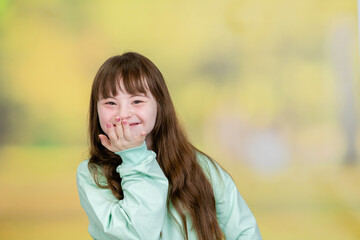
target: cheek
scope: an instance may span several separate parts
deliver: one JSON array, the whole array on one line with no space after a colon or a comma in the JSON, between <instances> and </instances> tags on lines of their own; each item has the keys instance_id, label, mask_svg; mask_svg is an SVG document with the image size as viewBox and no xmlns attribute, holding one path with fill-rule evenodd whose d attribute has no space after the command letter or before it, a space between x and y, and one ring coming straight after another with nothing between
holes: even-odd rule
<instances>
[{"instance_id":1,"label":"cheek","mask_svg":"<svg viewBox=\"0 0 360 240\"><path fill-rule=\"evenodd\" d=\"M100 109L98 111L98 116L100 124L104 132L108 131L107 130L107 126L106 126L108 122L112 122L113 114L112 115L109 111L105 111Z\"/></svg>"},{"instance_id":2,"label":"cheek","mask_svg":"<svg viewBox=\"0 0 360 240\"><path fill-rule=\"evenodd\" d=\"M153 111L152 118L154 125L155 125L157 117L157 109L156 109Z\"/></svg>"},{"instance_id":3,"label":"cheek","mask_svg":"<svg viewBox=\"0 0 360 240\"><path fill-rule=\"evenodd\" d=\"M149 127L153 128L155 126L157 115L157 108L153 108L148 114L148 121L150 125Z\"/></svg>"}]
</instances>

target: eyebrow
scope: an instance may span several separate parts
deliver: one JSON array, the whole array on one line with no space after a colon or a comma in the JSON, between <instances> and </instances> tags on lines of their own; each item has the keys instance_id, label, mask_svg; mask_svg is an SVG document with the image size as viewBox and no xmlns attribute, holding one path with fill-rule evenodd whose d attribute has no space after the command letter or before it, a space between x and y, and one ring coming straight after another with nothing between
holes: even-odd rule
<instances>
[{"instance_id":1,"label":"eyebrow","mask_svg":"<svg viewBox=\"0 0 360 240\"><path fill-rule=\"evenodd\" d=\"M102 97L98 99L99 101L102 100L113 99L117 99L114 97L108 96L110 97Z\"/></svg>"},{"instance_id":2,"label":"eyebrow","mask_svg":"<svg viewBox=\"0 0 360 240\"><path fill-rule=\"evenodd\" d=\"M147 96L147 94L143 93L139 92L141 93L132 94L130 95L131 97L138 96Z\"/></svg>"},{"instance_id":3,"label":"eyebrow","mask_svg":"<svg viewBox=\"0 0 360 240\"><path fill-rule=\"evenodd\" d=\"M148 97L148 95L143 93L138 93L136 94L129 94L131 98L132 97ZM110 97L105 97L99 98L99 100L114 99L116 100L117 98L113 96L108 96Z\"/></svg>"}]
</instances>

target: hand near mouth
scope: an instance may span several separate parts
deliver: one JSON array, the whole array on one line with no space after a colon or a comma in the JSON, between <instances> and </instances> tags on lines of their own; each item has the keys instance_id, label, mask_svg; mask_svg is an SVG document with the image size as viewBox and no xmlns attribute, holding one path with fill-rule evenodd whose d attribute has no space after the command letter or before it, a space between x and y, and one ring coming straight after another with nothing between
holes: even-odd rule
<instances>
[{"instance_id":1,"label":"hand near mouth","mask_svg":"<svg viewBox=\"0 0 360 240\"><path fill-rule=\"evenodd\" d=\"M130 129L130 126L127 120L120 121L120 118L116 118L117 123L114 127L112 123L107 123L107 136L101 133L99 136L101 142L104 147L113 152L123 151L124 150L140 146L142 145L145 139L146 135L146 131L138 131L141 132L137 135L134 135ZM142 128L144 127L140 124L135 124Z\"/></svg>"}]
</instances>

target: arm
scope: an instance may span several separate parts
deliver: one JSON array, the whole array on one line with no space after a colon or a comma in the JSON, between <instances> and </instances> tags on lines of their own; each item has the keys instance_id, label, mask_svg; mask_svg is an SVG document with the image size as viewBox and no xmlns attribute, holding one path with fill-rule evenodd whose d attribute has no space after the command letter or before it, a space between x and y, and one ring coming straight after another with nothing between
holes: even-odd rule
<instances>
[{"instance_id":1,"label":"arm","mask_svg":"<svg viewBox=\"0 0 360 240\"><path fill-rule=\"evenodd\" d=\"M208 172L208 175L213 186L215 197L218 222L227 239L246 240L261 240L262 238L258 227L255 218L237 189L235 184L229 174L216 164L212 164L205 156L201 156L202 160L206 162L204 170Z\"/></svg>"},{"instance_id":2,"label":"arm","mask_svg":"<svg viewBox=\"0 0 360 240\"><path fill-rule=\"evenodd\" d=\"M216 205L217 209L217 214L219 223L227 239L256 240L262 239L255 219L253 215L244 200L240 194L231 178L227 173L223 173L224 177L224 186L223 193L217 197Z\"/></svg>"},{"instance_id":3,"label":"arm","mask_svg":"<svg viewBox=\"0 0 360 240\"><path fill-rule=\"evenodd\" d=\"M161 230L166 216L166 206L168 186L168 182L157 162L155 158L155 153L147 150L145 143L142 146L122 151L116 153L122 157L123 163L116 169L122 178L122 186L124 194L124 199L119 200L114 197L110 189L103 189L98 187L95 183L87 167L87 161L85 161L79 166L77 174L77 181L80 199L81 204L89 218L89 232L94 239L99 239L103 240L108 239L159 239Z\"/></svg>"}]
</instances>

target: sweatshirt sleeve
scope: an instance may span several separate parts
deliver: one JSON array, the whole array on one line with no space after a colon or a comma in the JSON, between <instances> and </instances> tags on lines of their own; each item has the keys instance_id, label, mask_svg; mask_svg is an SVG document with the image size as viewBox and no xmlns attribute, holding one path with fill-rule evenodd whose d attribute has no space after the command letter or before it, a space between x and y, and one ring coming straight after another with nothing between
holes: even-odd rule
<instances>
[{"instance_id":1,"label":"sweatshirt sleeve","mask_svg":"<svg viewBox=\"0 0 360 240\"><path fill-rule=\"evenodd\" d=\"M168 181L158 164L156 160L156 154L146 148L145 142L142 146L122 151L115 153L121 156L123 163L118 166L116 170L122 178L121 183L124 195L123 200L118 200L112 193L110 189L102 189L96 185L88 168L88 161L82 162L78 168L77 175L77 180L80 202L88 217L89 221L89 232L93 239L99 239L103 240L112 239L124 239L128 240L133 239L159 239L161 230L166 216L166 206L168 187Z\"/></svg>"},{"instance_id":2,"label":"sweatshirt sleeve","mask_svg":"<svg viewBox=\"0 0 360 240\"><path fill-rule=\"evenodd\" d=\"M262 238L254 216L253 215L238 190L230 175L215 163L213 165L205 156L201 155L200 158L200 162L208 176L213 186L215 196L217 216L220 227L224 233L226 239L247 240L261 240Z\"/></svg>"}]
</instances>

